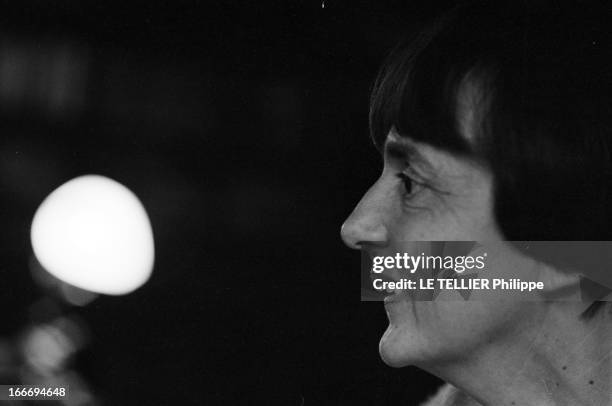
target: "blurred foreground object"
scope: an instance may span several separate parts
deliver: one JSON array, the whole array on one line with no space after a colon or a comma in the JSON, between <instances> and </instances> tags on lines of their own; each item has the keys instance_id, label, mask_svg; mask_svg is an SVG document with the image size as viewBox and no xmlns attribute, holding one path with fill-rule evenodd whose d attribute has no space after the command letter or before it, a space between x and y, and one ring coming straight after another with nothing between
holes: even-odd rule
<instances>
[{"instance_id":1,"label":"blurred foreground object","mask_svg":"<svg viewBox=\"0 0 612 406\"><path fill-rule=\"evenodd\" d=\"M46 321L29 326L19 336L17 342L18 353L22 361L18 367L17 374L20 384L34 385L40 387L69 387L69 396L64 399L47 402L52 405L75 406L91 406L99 404L97 399L86 379L75 369L74 356L86 346L89 334L84 322L77 316L63 315ZM49 304L42 301L36 306L44 306Z\"/></svg>"},{"instance_id":2,"label":"blurred foreground object","mask_svg":"<svg viewBox=\"0 0 612 406\"><path fill-rule=\"evenodd\" d=\"M82 289L98 293L113 295L127 294L143 285L150 277L154 262L154 243L151 225L145 210L138 198L126 187L111 179L97 175L86 175L70 180L51 193L39 207L32 222L31 239L33 250L40 264L50 273L63 281Z\"/></svg>"}]
</instances>

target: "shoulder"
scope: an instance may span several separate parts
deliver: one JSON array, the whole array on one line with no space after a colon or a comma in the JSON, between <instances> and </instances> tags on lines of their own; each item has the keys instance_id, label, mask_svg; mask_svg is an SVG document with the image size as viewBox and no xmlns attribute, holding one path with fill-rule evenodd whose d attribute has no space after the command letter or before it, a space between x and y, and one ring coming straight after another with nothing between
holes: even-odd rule
<instances>
[{"instance_id":1,"label":"shoulder","mask_svg":"<svg viewBox=\"0 0 612 406\"><path fill-rule=\"evenodd\" d=\"M479 403L474 400L469 396L455 387L449 384L445 384L440 388L436 394L420 406L480 406Z\"/></svg>"}]
</instances>

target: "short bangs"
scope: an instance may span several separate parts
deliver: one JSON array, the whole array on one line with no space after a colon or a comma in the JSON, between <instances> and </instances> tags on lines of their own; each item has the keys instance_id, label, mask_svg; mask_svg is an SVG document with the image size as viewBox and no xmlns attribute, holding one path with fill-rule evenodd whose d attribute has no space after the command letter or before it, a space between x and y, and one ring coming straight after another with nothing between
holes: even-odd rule
<instances>
[{"instance_id":1,"label":"short bangs","mask_svg":"<svg viewBox=\"0 0 612 406\"><path fill-rule=\"evenodd\" d=\"M433 24L418 35L399 44L391 53L383 64L373 88L370 103L370 134L377 148L381 149L390 130L395 129L400 136L406 136L456 153L469 154L475 152L460 131L458 101L460 88L470 72L478 71L481 77L472 76L477 86L484 86L484 81L479 81L494 71L493 61L488 60L488 53L494 49L487 41L488 37L469 27L469 19L459 24L457 10Z\"/></svg>"}]
</instances>

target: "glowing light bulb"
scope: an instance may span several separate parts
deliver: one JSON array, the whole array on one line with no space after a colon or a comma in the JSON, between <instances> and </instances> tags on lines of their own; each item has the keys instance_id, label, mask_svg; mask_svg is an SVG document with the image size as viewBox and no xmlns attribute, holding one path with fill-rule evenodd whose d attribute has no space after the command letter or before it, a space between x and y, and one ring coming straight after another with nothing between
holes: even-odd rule
<instances>
[{"instance_id":1,"label":"glowing light bulb","mask_svg":"<svg viewBox=\"0 0 612 406\"><path fill-rule=\"evenodd\" d=\"M34 253L43 267L54 276L74 286L93 292L114 295L126 294L143 285L150 277L154 262L154 239L149 219L143 206L136 196L126 187L111 179L97 175L87 175L70 180L55 190L42 202L33 219L31 230L31 241Z\"/></svg>"}]
</instances>

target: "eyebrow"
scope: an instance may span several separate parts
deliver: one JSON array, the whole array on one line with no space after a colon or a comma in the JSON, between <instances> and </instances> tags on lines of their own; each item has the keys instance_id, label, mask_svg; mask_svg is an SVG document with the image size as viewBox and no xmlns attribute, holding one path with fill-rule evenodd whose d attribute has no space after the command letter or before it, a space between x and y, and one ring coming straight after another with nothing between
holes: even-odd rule
<instances>
[{"instance_id":1,"label":"eyebrow","mask_svg":"<svg viewBox=\"0 0 612 406\"><path fill-rule=\"evenodd\" d=\"M434 166L428 158L424 155L420 149L411 142L398 139L389 139L385 142L384 149L386 155L393 159L407 161L410 163L415 163L425 169L429 172L433 172Z\"/></svg>"}]
</instances>

